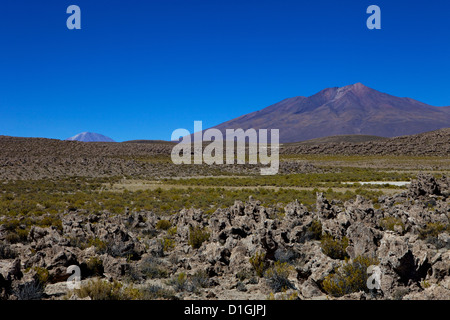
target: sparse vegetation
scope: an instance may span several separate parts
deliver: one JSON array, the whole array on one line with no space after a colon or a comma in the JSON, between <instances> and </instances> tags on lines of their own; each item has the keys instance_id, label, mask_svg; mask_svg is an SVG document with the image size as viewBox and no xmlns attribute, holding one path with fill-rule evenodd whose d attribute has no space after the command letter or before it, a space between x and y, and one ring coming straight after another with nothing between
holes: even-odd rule
<instances>
[{"instance_id":1,"label":"sparse vegetation","mask_svg":"<svg viewBox=\"0 0 450 320\"><path fill-rule=\"evenodd\" d=\"M263 277L264 273L268 266L265 255L266 254L257 252L251 257L250 257L249 261L253 268L253 269L258 277Z\"/></svg>"},{"instance_id":2,"label":"sparse vegetation","mask_svg":"<svg viewBox=\"0 0 450 320\"><path fill-rule=\"evenodd\" d=\"M156 225L156 229L163 230L168 230L171 226L171 225L170 221L162 219L163 220L159 220Z\"/></svg>"},{"instance_id":3,"label":"sparse vegetation","mask_svg":"<svg viewBox=\"0 0 450 320\"><path fill-rule=\"evenodd\" d=\"M367 268L371 265L376 265L379 263L377 260L362 256L358 256L351 262L346 260L344 264L333 274L328 275L325 279L322 284L324 290L333 296L338 297L351 293L361 291L368 292L367 280L370 275L367 272Z\"/></svg>"},{"instance_id":4,"label":"sparse vegetation","mask_svg":"<svg viewBox=\"0 0 450 320\"><path fill-rule=\"evenodd\" d=\"M195 273L195 274L191 276L191 281L194 288L208 288L209 286L209 277L206 271L202 270L200 270Z\"/></svg>"},{"instance_id":5,"label":"sparse vegetation","mask_svg":"<svg viewBox=\"0 0 450 320\"><path fill-rule=\"evenodd\" d=\"M102 277L105 270L117 281L92 280L71 293L80 298L127 300L143 299L222 298L226 294L248 297L262 288L274 291L268 298L287 300L303 298L304 292L321 295L320 289L335 298L359 290L366 291L367 266L377 262L363 256L349 261L346 251L349 239L324 234L331 224L322 229L323 216L316 211L316 192L323 192L336 211L353 210L355 202L344 203L360 195L374 203L375 215L347 214L348 222L335 219L336 234L346 234L357 219L364 219L376 233L375 246L380 247L378 236L389 230L403 230L390 236L403 241L410 231L418 233L419 239L435 245L437 249L450 247L444 232L450 231L445 221L447 190L444 183L443 193L432 197L390 197L391 193L408 189L388 185L370 186L356 183L360 181L396 181L413 179L423 167L438 168L441 173L433 173L436 178L441 178L449 167L448 157L365 156L349 155L281 155L280 175L260 176L254 166L231 166L224 168L209 166L172 166L168 155L155 156L130 154L113 156L121 165L124 160L132 167L137 163L140 167L132 174L106 178L84 178L80 177L36 180L0 180L0 235L5 238L0 244L0 258L11 267L16 257L35 274L35 283L19 286L21 279L14 279L14 295L19 298L41 299L46 284L58 280L61 262L66 258L72 260L74 254L81 265L83 277ZM54 248L67 246L66 256L53 262L53 248L42 245L41 229L30 235L32 226L47 228L45 239L55 243ZM312 280L311 275L318 266L329 271L336 264L342 264L322 281ZM288 215L284 208L295 199L303 205L297 214ZM420 211L416 219L409 219L407 213L413 202ZM416 283L425 288L429 285L434 289L435 278L425 282L421 277ZM244 212L230 210L237 200L244 202ZM407 294L421 294L407 283L402 283ZM266 244L261 238L262 231L272 232L273 239L268 235ZM231 252L220 251L225 257L217 255L224 241ZM179 221L186 221L186 225L197 225L185 232ZM249 230L239 234L233 232L244 225ZM396 299L397 294L393 289L385 295ZM289 279L298 278L295 290ZM319 253L319 244L324 254L336 260L332 260ZM429 266L425 263L420 271L424 273ZM436 249L428 245L427 254ZM152 171L147 176L141 175L145 170ZM210 216L220 223L211 224ZM446 254L438 258L446 262ZM360 235L349 234L352 240ZM219 208L224 214L214 214ZM80 257L78 248L85 250ZM196 213L192 219L190 208ZM2 298L6 289L0 289ZM416 242L417 236L408 238ZM357 182L348 185L341 182ZM98 175L113 175L107 172ZM365 201L361 207L365 211ZM248 200L251 195L255 201Z\"/></svg>"},{"instance_id":6,"label":"sparse vegetation","mask_svg":"<svg viewBox=\"0 0 450 320\"><path fill-rule=\"evenodd\" d=\"M97 276L102 276L104 271L103 262L100 258L96 257L91 257L87 262L87 268L90 275Z\"/></svg>"},{"instance_id":7,"label":"sparse vegetation","mask_svg":"<svg viewBox=\"0 0 450 320\"><path fill-rule=\"evenodd\" d=\"M126 287L121 283L117 281L109 282L104 280L98 279L94 279L83 285L79 289L75 289L74 292L79 298L84 298L89 297L93 300L134 300L139 299L139 291L130 287Z\"/></svg>"},{"instance_id":8,"label":"sparse vegetation","mask_svg":"<svg viewBox=\"0 0 450 320\"><path fill-rule=\"evenodd\" d=\"M156 285L149 285L140 290L141 294L140 300L153 300L158 299L171 300L175 300L177 299L173 291L166 289Z\"/></svg>"},{"instance_id":9,"label":"sparse vegetation","mask_svg":"<svg viewBox=\"0 0 450 320\"><path fill-rule=\"evenodd\" d=\"M94 246L97 253L102 254L106 252L108 248L108 244L104 241L103 241L96 237L97 238L91 238L88 240L87 247Z\"/></svg>"},{"instance_id":10,"label":"sparse vegetation","mask_svg":"<svg viewBox=\"0 0 450 320\"><path fill-rule=\"evenodd\" d=\"M33 269L36 273L36 277L35 277L37 281L41 286L41 287L45 287L45 286L49 280L49 272L47 269L40 267L33 267Z\"/></svg>"},{"instance_id":11,"label":"sparse vegetation","mask_svg":"<svg viewBox=\"0 0 450 320\"><path fill-rule=\"evenodd\" d=\"M368 168L342 167L337 173L336 170L330 169L333 172L315 173L306 173L266 176L256 175L257 176L221 177L178 179L165 179L164 182L168 184L177 185L214 186L232 186L237 187L252 186L256 187L261 186L292 187L321 187L325 188L332 187L342 187L341 182L353 181L358 182L363 176L365 181L408 181L414 177L410 174L401 172L386 172ZM368 185L363 188L371 188Z\"/></svg>"},{"instance_id":12,"label":"sparse vegetation","mask_svg":"<svg viewBox=\"0 0 450 320\"><path fill-rule=\"evenodd\" d=\"M44 296L44 290L41 284L37 281L33 281L31 282L27 282L19 286L17 290L14 292L17 297L18 300L41 300Z\"/></svg>"},{"instance_id":13,"label":"sparse vegetation","mask_svg":"<svg viewBox=\"0 0 450 320\"><path fill-rule=\"evenodd\" d=\"M168 252L172 250L175 246L175 240L173 238L169 237L165 237L161 239L161 244L163 248L163 252Z\"/></svg>"},{"instance_id":14,"label":"sparse vegetation","mask_svg":"<svg viewBox=\"0 0 450 320\"><path fill-rule=\"evenodd\" d=\"M440 233L445 232L445 231L450 232L450 224L445 225L445 224L438 222L434 223L429 223L423 228L419 230L419 235L420 239L422 239L437 238Z\"/></svg>"},{"instance_id":15,"label":"sparse vegetation","mask_svg":"<svg viewBox=\"0 0 450 320\"><path fill-rule=\"evenodd\" d=\"M444 224L439 222L433 223L429 222L424 228L419 229L419 238L433 245L438 249L445 248L450 248L450 243L439 239L439 235L444 232L450 233L450 224Z\"/></svg>"},{"instance_id":16,"label":"sparse vegetation","mask_svg":"<svg viewBox=\"0 0 450 320\"><path fill-rule=\"evenodd\" d=\"M160 261L158 258L152 257L147 257L140 265L140 270L144 276L151 279L156 278L166 278L168 275L168 271L161 266Z\"/></svg>"},{"instance_id":17,"label":"sparse vegetation","mask_svg":"<svg viewBox=\"0 0 450 320\"><path fill-rule=\"evenodd\" d=\"M195 249L199 249L203 242L204 242L209 239L210 235L206 229L207 228L197 227L191 227L189 231L189 244Z\"/></svg>"},{"instance_id":18,"label":"sparse vegetation","mask_svg":"<svg viewBox=\"0 0 450 320\"><path fill-rule=\"evenodd\" d=\"M0 216L4 217L0 223L7 233L6 239L9 243L26 242L31 226L53 227L62 232L62 223L61 219L65 212L81 212L99 215L105 212L122 215L127 207L131 211L152 211L162 215L173 214L184 208L196 208L201 209L208 213L212 213L217 209L231 206L238 199L244 201L251 195L261 201L261 205L278 209L273 213L282 216L282 206L296 199L311 207L315 204L315 193L319 190L301 190L285 188L274 190L257 187L267 183L260 183L252 177L248 181L250 189L203 188L199 187L175 188L179 185L189 186L192 181L188 179L173 180L173 188L162 188L154 190L143 190L118 192L101 190L105 183L114 183L117 178L101 179L73 178L59 181L35 180L8 181L2 182L2 193L0 193ZM375 199L381 195L381 191L366 189L361 189L354 191L336 192L330 189L327 193L327 197L343 201L354 199L358 193L369 199ZM271 179L290 182L279 185L296 185L298 177L294 174L285 176L276 176ZM156 226L157 230L165 230L173 235L175 231L168 220L159 220ZM100 251L105 250L104 244L97 243L95 239L89 239L87 245L94 245ZM237 181L243 186L246 178L223 178ZM82 247L81 239L74 239ZM327 180L326 176L322 176L323 183ZM310 175L302 176L308 181ZM273 182L268 181L267 185Z\"/></svg>"},{"instance_id":19,"label":"sparse vegetation","mask_svg":"<svg viewBox=\"0 0 450 320\"><path fill-rule=\"evenodd\" d=\"M289 279L288 279L291 272L293 272L293 267L285 262L276 261L273 266L267 269L264 274L264 278L267 280L270 287L274 292L281 292L279 291L295 288Z\"/></svg>"},{"instance_id":20,"label":"sparse vegetation","mask_svg":"<svg viewBox=\"0 0 450 320\"><path fill-rule=\"evenodd\" d=\"M320 240L322 237L322 225L320 221L318 220L313 220L311 224L308 228L305 237L308 240Z\"/></svg>"},{"instance_id":21,"label":"sparse vegetation","mask_svg":"<svg viewBox=\"0 0 450 320\"><path fill-rule=\"evenodd\" d=\"M13 259L17 257L17 252L11 248L11 246L3 242L0 242L0 259Z\"/></svg>"},{"instance_id":22,"label":"sparse vegetation","mask_svg":"<svg viewBox=\"0 0 450 320\"><path fill-rule=\"evenodd\" d=\"M187 277L187 276L183 271L176 276L171 279L167 283L173 287L175 291L179 292L184 291L189 289L189 283Z\"/></svg>"},{"instance_id":23,"label":"sparse vegetation","mask_svg":"<svg viewBox=\"0 0 450 320\"><path fill-rule=\"evenodd\" d=\"M328 256L334 259L338 259L342 260L348 257L347 252L346 254L346 249L348 245L348 238L344 237L341 239L335 239L330 235L326 235L322 237L321 242L321 247L323 252Z\"/></svg>"},{"instance_id":24,"label":"sparse vegetation","mask_svg":"<svg viewBox=\"0 0 450 320\"><path fill-rule=\"evenodd\" d=\"M399 226L403 232L405 230L405 226L401 219L395 217L389 216L382 219L381 220L379 224L382 229L385 230L395 231L395 226Z\"/></svg>"},{"instance_id":25,"label":"sparse vegetation","mask_svg":"<svg viewBox=\"0 0 450 320\"><path fill-rule=\"evenodd\" d=\"M290 293L287 292L287 290L284 290L284 291L280 293L279 293L276 297L274 293L270 293L267 299L270 300L287 300L289 301L294 300L298 300L299 298L297 290Z\"/></svg>"}]
</instances>

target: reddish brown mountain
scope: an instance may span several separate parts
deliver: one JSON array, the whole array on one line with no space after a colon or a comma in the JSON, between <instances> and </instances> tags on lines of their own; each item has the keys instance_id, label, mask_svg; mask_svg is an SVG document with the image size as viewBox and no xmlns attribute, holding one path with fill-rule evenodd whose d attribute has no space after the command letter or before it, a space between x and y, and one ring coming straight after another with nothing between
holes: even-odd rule
<instances>
[{"instance_id":1,"label":"reddish brown mountain","mask_svg":"<svg viewBox=\"0 0 450 320\"><path fill-rule=\"evenodd\" d=\"M216 126L220 130L241 128L245 130L250 128L261 129L280 129L280 142L292 142L329 136L350 134L373 135L385 137L391 137L414 134L450 127L450 107L436 107L408 98L402 98L383 93L367 87L360 83L343 87L327 88L309 97L295 97L286 99L258 111L244 115Z\"/></svg>"}]
</instances>

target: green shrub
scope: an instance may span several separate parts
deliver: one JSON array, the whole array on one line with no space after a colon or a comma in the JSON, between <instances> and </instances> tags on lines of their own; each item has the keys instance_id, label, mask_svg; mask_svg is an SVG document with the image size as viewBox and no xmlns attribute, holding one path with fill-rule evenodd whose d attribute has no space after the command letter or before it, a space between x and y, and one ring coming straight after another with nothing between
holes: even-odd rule
<instances>
[{"instance_id":1,"label":"green shrub","mask_svg":"<svg viewBox=\"0 0 450 320\"><path fill-rule=\"evenodd\" d=\"M89 297L93 300L134 300L140 298L138 290L131 287L124 287L121 283L117 281L109 282L99 279L95 279L90 281L74 291L77 296L81 298Z\"/></svg>"},{"instance_id":2,"label":"green shrub","mask_svg":"<svg viewBox=\"0 0 450 320\"><path fill-rule=\"evenodd\" d=\"M435 223L429 223L423 228L419 230L419 238L423 240L429 238L437 238L439 234L445 231L446 231L450 232L450 224L444 225L443 223L437 222Z\"/></svg>"},{"instance_id":3,"label":"green shrub","mask_svg":"<svg viewBox=\"0 0 450 320\"><path fill-rule=\"evenodd\" d=\"M396 225L401 226L403 231L405 230L405 226L401 219L389 216L382 219L381 220L379 223L380 227L386 230L394 231Z\"/></svg>"},{"instance_id":4,"label":"green shrub","mask_svg":"<svg viewBox=\"0 0 450 320\"><path fill-rule=\"evenodd\" d=\"M323 289L332 296L339 297L350 293L362 291L368 292L367 280L370 275L367 272L367 268L371 265L377 265L379 262L375 259L368 258L363 256L358 256L350 263L347 259L343 266L334 271L335 273L328 275L325 279L322 284Z\"/></svg>"},{"instance_id":5,"label":"green shrub","mask_svg":"<svg viewBox=\"0 0 450 320\"><path fill-rule=\"evenodd\" d=\"M253 268L255 272L258 277L263 277L264 273L267 268L268 265L266 261L266 257L264 253L254 253L256 254L251 257L250 257L249 261Z\"/></svg>"},{"instance_id":6,"label":"green shrub","mask_svg":"<svg viewBox=\"0 0 450 320\"><path fill-rule=\"evenodd\" d=\"M94 246L96 250L97 253L102 254L106 252L108 248L108 246L107 242L103 241L96 237L97 238L91 238L88 240L88 244L87 247Z\"/></svg>"},{"instance_id":7,"label":"green shrub","mask_svg":"<svg viewBox=\"0 0 450 320\"><path fill-rule=\"evenodd\" d=\"M61 231L63 230L62 221L59 217L53 215L49 215L44 217L40 220L35 223L37 225L41 227L56 227L57 230Z\"/></svg>"},{"instance_id":8,"label":"green shrub","mask_svg":"<svg viewBox=\"0 0 450 320\"><path fill-rule=\"evenodd\" d=\"M280 292L280 291L294 288L293 284L289 281L288 277L293 270L292 266L285 262L276 261L272 267L268 268L265 272L264 276L267 280L270 287L274 292Z\"/></svg>"},{"instance_id":9,"label":"green shrub","mask_svg":"<svg viewBox=\"0 0 450 320\"><path fill-rule=\"evenodd\" d=\"M419 229L419 238L426 241L428 243L434 245L436 249L440 249L445 248L450 249L450 244L442 239L439 239L439 234L446 232L450 233L450 224L445 225L445 224L438 222L434 223L429 223L423 228Z\"/></svg>"},{"instance_id":10,"label":"green shrub","mask_svg":"<svg viewBox=\"0 0 450 320\"><path fill-rule=\"evenodd\" d=\"M5 238L6 241L12 244L21 242L22 243L26 243L29 232L31 228L32 223L32 219L28 218L29 219L7 219L2 222L3 227L5 231L7 231Z\"/></svg>"},{"instance_id":11,"label":"green shrub","mask_svg":"<svg viewBox=\"0 0 450 320\"><path fill-rule=\"evenodd\" d=\"M139 297L143 300L151 300L160 299L171 300L175 300L177 299L173 291L165 289L159 286L155 285L150 285L141 289L141 297Z\"/></svg>"},{"instance_id":12,"label":"green shrub","mask_svg":"<svg viewBox=\"0 0 450 320\"><path fill-rule=\"evenodd\" d=\"M348 238L346 237L341 238L343 239L335 239L330 235L326 235L322 237L321 242L321 246L323 253L332 258L333 259L338 259L342 260L349 256L346 254L346 249L348 245Z\"/></svg>"},{"instance_id":13,"label":"green shrub","mask_svg":"<svg viewBox=\"0 0 450 320\"><path fill-rule=\"evenodd\" d=\"M171 222L168 220L159 220L156 224L156 229L163 230L168 230L171 226Z\"/></svg>"},{"instance_id":14,"label":"green shrub","mask_svg":"<svg viewBox=\"0 0 450 320\"><path fill-rule=\"evenodd\" d=\"M11 246L5 243L1 242L0 243L0 259L13 259L17 257L17 252L11 248Z\"/></svg>"},{"instance_id":15,"label":"green shrub","mask_svg":"<svg viewBox=\"0 0 450 320\"><path fill-rule=\"evenodd\" d=\"M245 281L244 280L252 278L253 274L254 273L247 271L249 270L239 270L235 275L237 279L241 282Z\"/></svg>"},{"instance_id":16,"label":"green shrub","mask_svg":"<svg viewBox=\"0 0 450 320\"><path fill-rule=\"evenodd\" d=\"M425 280L423 280L422 282L421 280L421 284L420 282L421 287L425 289L430 287L431 286L430 282L429 282Z\"/></svg>"},{"instance_id":17,"label":"green shrub","mask_svg":"<svg viewBox=\"0 0 450 320\"><path fill-rule=\"evenodd\" d=\"M167 230L167 234L170 236L175 236L177 233L177 227L175 226L173 227L172 227Z\"/></svg>"},{"instance_id":18,"label":"green shrub","mask_svg":"<svg viewBox=\"0 0 450 320\"><path fill-rule=\"evenodd\" d=\"M174 287L175 291L179 292L184 291L188 289L188 280L186 274L182 272L183 273L179 273L178 276L175 277L170 280L169 280L168 284Z\"/></svg>"},{"instance_id":19,"label":"green shrub","mask_svg":"<svg viewBox=\"0 0 450 320\"><path fill-rule=\"evenodd\" d=\"M20 243L18 242L22 242L26 239L21 238L17 233L9 232L5 237L5 241L6 241L11 244Z\"/></svg>"},{"instance_id":20,"label":"green shrub","mask_svg":"<svg viewBox=\"0 0 450 320\"><path fill-rule=\"evenodd\" d=\"M320 221L318 220L313 220L310 226L308 227L306 236L307 236L308 239L313 240L320 240L322 236L322 225Z\"/></svg>"},{"instance_id":21,"label":"green shrub","mask_svg":"<svg viewBox=\"0 0 450 320\"><path fill-rule=\"evenodd\" d=\"M290 294L285 291L283 291L283 292L276 297L275 297L274 293L270 293L267 299L270 300L286 300L290 301L293 300L297 300L299 299L297 290L291 293Z\"/></svg>"},{"instance_id":22,"label":"green shrub","mask_svg":"<svg viewBox=\"0 0 450 320\"><path fill-rule=\"evenodd\" d=\"M103 275L104 270L103 261L97 257L91 257L87 262L87 266L88 272L92 275L99 276Z\"/></svg>"},{"instance_id":23,"label":"green shrub","mask_svg":"<svg viewBox=\"0 0 450 320\"><path fill-rule=\"evenodd\" d=\"M161 244L163 247L163 252L167 252L175 248L175 240L170 237L164 237L164 238L160 240Z\"/></svg>"},{"instance_id":24,"label":"green shrub","mask_svg":"<svg viewBox=\"0 0 450 320\"><path fill-rule=\"evenodd\" d=\"M36 273L35 278L42 287L43 287L48 283L49 279L49 272L47 269L40 267L34 267L33 269Z\"/></svg>"},{"instance_id":25,"label":"green shrub","mask_svg":"<svg viewBox=\"0 0 450 320\"><path fill-rule=\"evenodd\" d=\"M144 276L151 279L156 278L166 278L168 274L168 272L160 266L160 260L156 258L152 257L147 257L140 265L140 270Z\"/></svg>"},{"instance_id":26,"label":"green shrub","mask_svg":"<svg viewBox=\"0 0 450 320\"><path fill-rule=\"evenodd\" d=\"M210 235L206 230L206 228L197 227L191 228L193 227L190 227L188 244L189 243L194 249L199 249L203 242L207 241L209 239Z\"/></svg>"},{"instance_id":27,"label":"green shrub","mask_svg":"<svg viewBox=\"0 0 450 320\"><path fill-rule=\"evenodd\" d=\"M198 270L194 275L192 275L190 281L191 279L192 284L195 289L200 288L205 288L209 287L209 277L206 271L202 270Z\"/></svg>"}]
</instances>

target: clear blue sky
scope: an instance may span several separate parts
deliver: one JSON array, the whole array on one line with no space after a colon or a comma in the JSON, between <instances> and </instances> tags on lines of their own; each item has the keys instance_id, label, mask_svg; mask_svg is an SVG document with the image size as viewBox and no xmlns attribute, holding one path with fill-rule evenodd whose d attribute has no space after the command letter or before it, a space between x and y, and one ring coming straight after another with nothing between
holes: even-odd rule
<instances>
[{"instance_id":1,"label":"clear blue sky","mask_svg":"<svg viewBox=\"0 0 450 320\"><path fill-rule=\"evenodd\" d=\"M407 96L435 106L450 105L450 2L446 0L413 1L393 0L316 1L284 0L79 0L15 1L1 1L0 8L0 135L7 135L64 139L83 131L99 132L118 141L133 139L169 139L173 129L184 128L193 131L193 120L202 120L205 128L294 96L309 96L327 87L342 86L359 82L378 90L399 96ZM366 29L366 9L371 3L381 7L382 30ZM81 30L68 30L66 9L73 3L81 8Z\"/></svg>"}]
</instances>

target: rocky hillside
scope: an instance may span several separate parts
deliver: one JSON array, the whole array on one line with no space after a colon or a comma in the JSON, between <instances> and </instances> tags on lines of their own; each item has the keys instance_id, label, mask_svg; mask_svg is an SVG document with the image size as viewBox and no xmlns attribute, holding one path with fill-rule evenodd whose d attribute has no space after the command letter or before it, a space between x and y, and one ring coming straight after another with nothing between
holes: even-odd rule
<instances>
[{"instance_id":1,"label":"rocky hillside","mask_svg":"<svg viewBox=\"0 0 450 320\"><path fill-rule=\"evenodd\" d=\"M0 136L0 179L30 179L53 178L71 176L99 177L129 175L144 175L153 176L166 171L164 163L159 165L140 162L136 160L143 157L154 157L160 155L170 155L173 145L169 144L160 144L110 143L99 142L85 143L77 141L64 141L52 139L36 138L24 138Z\"/></svg>"},{"instance_id":2,"label":"rocky hillside","mask_svg":"<svg viewBox=\"0 0 450 320\"><path fill-rule=\"evenodd\" d=\"M56 178L73 176L96 177L124 176L141 177L149 177L184 176L218 174L259 174L259 165L214 165L210 166L188 165L178 166L173 164L170 159L170 154L174 144L169 142L135 143L85 143L74 141L65 141L37 138L23 138L0 136L0 180ZM342 154L373 155L444 156L450 155L450 128L414 135L356 143L348 142L296 143L281 145L280 154ZM280 163L280 173L293 173L316 172L287 160Z\"/></svg>"},{"instance_id":3,"label":"rocky hillside","mask_svg":"<svg viewBox=\"0 0 450 320\"><path fill-rule=\"evenodd\" d=\"M304 144L300 143L286 144L281 148L281 154L347 154L370 155L407 155L416 156L423 155L446 156L450 155L450 128L446 128L438 130L414 135L396 137L387 139L370 141L361 143L339 142L331 142L320 144Z\"/></svg>"},{"instance_id":4,"label":"rocky hillside","mask_svg":"<svg viewBox=\"0 0 450 320\"><path fill-rule=\"evenodd\" d=\"M209 215L193 209L184 209L169 217L156 216L151 212L127 212L122 215L103 214L97 215L88 212L70 211L61 214L62 226L49 228L32 227L25 242L11 245L6 242L5 229L0 229L0 296L6 299L59 299L63 298L82 299L99 298L100 291L114 292L116 298L215 299L264 299L268 298L317 299L450 299L450 238L449 231L450 179L421 175L408 190L391 197L381 196L376 203L361 198L343 203L328 199L321 193L317 194L316 210L310 210L295 200L286 206L283 214L261 206L258 201L250 198L246 203L238 201L231 207L220 209ZM71 265L80 265L82 280L81 291L69 292L65 282L68 276L65 271ZM379 286L367 287L367 268L373 265L380 269ZM101 281L90 282L94 278Z\"/></svg>"},{"instance_id":5,"label":"rocky hillside","mask_svg":"<svg viewBox=\"0 0 450 320\"><path fill-rule=\"evenodd\" d=\"M330 136L302 141L284 144L285 146L289 145L290 146L307 144L312 145L317 145L329 143L362 143L370 141L381 140L388 139L386 138L377 136L367 135L360 135L357 134L353 135L342 135Z\"/></svg>"}]
</instances>

